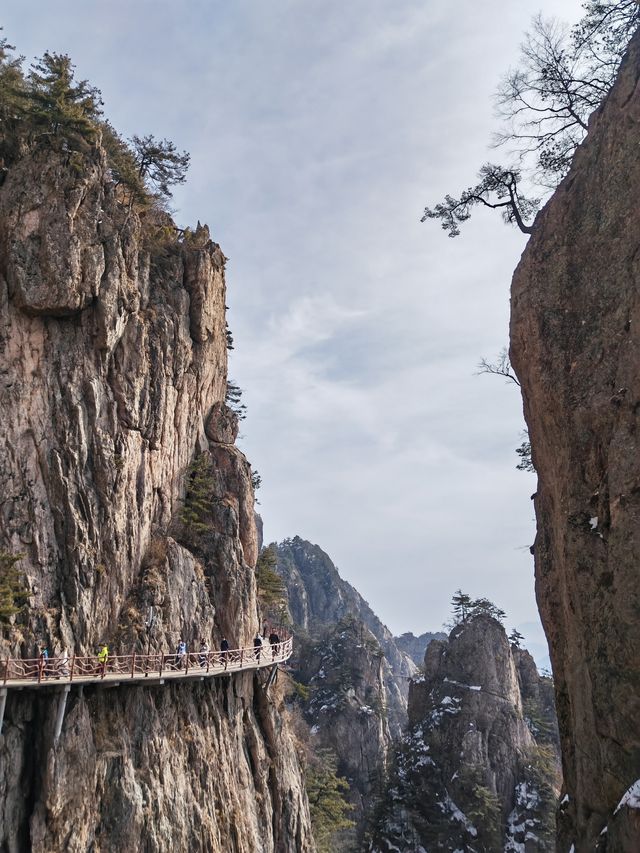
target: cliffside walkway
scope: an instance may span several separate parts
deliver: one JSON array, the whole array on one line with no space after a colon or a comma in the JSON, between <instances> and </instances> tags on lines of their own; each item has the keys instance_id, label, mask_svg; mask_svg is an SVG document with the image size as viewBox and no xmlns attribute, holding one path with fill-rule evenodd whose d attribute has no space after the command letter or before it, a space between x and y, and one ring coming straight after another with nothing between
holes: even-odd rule
<instances>
[{"instance_id":1,"label":"cliffside walkway","mask_svg":"<svg viewBox=\"0 0 640 853\"><path fill-rule=\"evenodd\" d=\"M293 639L289 638L272 647L268 642L264 642L258 658L254 646L227 651L191 652L185 655L181 667L175 654L155 653L151 654L109 655L106 666L100 663L97 656L73 656L66 658L51 658L47 660L10 658L0 659L0 688L31 688L61 686L66 684L121 683L137 682L148 683L211 677L253 669L269 668L291 658Z\"/></svg>"},{"instance_id":2,"label":"cliffside walkway","mask_svg":"<svg viewBox=\"0 0 640 853\"><path fill-rule=\"evenodd\" d=\"M294 638L290 637L273 646L265 641L258 655L254 646L227 651L191 652L184 655L181 662L176 654L155 653L151 654L109 655L106 664L102 664L96 655L53 658L47 660L11 658L0 659L0 728L1 732L8 690L30 688L63 688L56 723L54 739L59 737L68 693L73 684L81 687L92 684L116 687L122 684L157 685L172 681L193 681L264 668L272 669L265 686L269 686L273 681L278 665L288 660L292 654Z\"/></svg>"}]
</instances>

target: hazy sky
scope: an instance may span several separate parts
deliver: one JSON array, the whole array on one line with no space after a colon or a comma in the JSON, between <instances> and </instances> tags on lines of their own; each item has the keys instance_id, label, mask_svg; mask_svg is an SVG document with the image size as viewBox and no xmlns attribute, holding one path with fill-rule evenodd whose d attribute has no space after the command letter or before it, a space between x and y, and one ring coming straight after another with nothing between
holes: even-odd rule
<instances>
[{"instance_id":1,"label":"hazy sky","mask_svg":"<svg viewBox=\"0 0 640 853\"><path fill-rule=\"evenodd\" d=\"M450 596L457 587L491 598L508 612L508 625L536 622L532 561L534 476L515 470L523 423L518 389L494 377L473 375L480 357L493 357L507 343L510 275L525 244L523 236L481 211L457 240L450 240L435 222L419 223L424 206L471 184L482 161L500 156L487 147L495 124L491 97L499 78L517 58L517 47L531 16L539 10L575 21L580 0L421 0L108 0L10 0L2 5L5 34L29 60L47 49L71 54L79 72L103 91L106 113L121 132L166 135L193 155L189 181L174 197L179 223L206 222L227 256L229 321L236 341L229 374L243 389L248 411L240 444L263 478L259 497L267 541L298 534L322 546L394 632L436 630L448 614ZM538 629L526 626L530 642Z\"/></svg>"}]
</instances>

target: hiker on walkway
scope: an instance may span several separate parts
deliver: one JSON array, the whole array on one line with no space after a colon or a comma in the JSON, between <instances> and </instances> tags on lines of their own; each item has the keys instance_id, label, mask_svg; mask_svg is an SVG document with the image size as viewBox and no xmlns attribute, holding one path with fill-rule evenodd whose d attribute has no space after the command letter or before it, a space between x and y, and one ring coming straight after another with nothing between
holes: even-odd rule
<instances>
[{"instance_id":1,"label":"hiker on walkway","mask_svg":"<svg viewBox=\"0 0 640 853\"><path fill-rule=\"evenodd\" d=\"M185 664L187 652L187 646L185 640L180 640L177 648L176 655L176 668L181 670Z\"/></svg>"},{"instance_id":2,"label":"hiker on walkway","mask_svg":"<svg viewBox=\"0 0 640 853\"><path fill-rule=\"evenodd\" d=\"M204 638L201 641L199 652L199 663L202 668L206 667L208 659L209 653L209 646Z\"/></svg>"},{"instance_id":3,"label":"hiker on walkway","mask_svg":"<svg viewBox=\"0 0 640 853\"><path fill-rule=\"evenodd\" d=\"M41 644L39 652L39 661L40 677L47 677L47 670L49 655L47 647Z\"/></svg>"},{"instance_id":4,"label":"hiker on walkway","mask_svg":"<svg viewBox=\"0 0 640 853\"><path fill-rule=\"evenodd\" d=\"M273 629L269 635L269 642L271 646L272 659L275 658L278 651L278 647L280 643L280 639L278 634Z\"/></svg>"},{"instance_id":5,"label":"hiker on walkway","mask_svg":"<svg viewBox=\"0 0 640 853\"><path fill-rule=\"evenodd\" d=\"M109 656L108 644L102 642L100 650L97 655L99 664L99 673L103 678L106 673L107 664Z\"/></svg>"},{"instance_id":6,"label":"hiker on walkway","mask_svg":"<svg viewBox=\"0 0 640 853\"><path fill-rule=\"evenodd\" d=\"M260 662L261 650L263 643L262 638L259 632L258 632L255 637L253 641L255 656L256 660Z\"/></svg>"},{"instance_id":7,"label":"hiker on walkway","mask_svg":"<svg viewBox=\"0 0 640 853\"><path fill-rule=\"evenodd\" d=\"M227 668L228 662L229 644L226 638L223 637L220 644L221 658L225 669Z\"/></svg>"}]
</instances>

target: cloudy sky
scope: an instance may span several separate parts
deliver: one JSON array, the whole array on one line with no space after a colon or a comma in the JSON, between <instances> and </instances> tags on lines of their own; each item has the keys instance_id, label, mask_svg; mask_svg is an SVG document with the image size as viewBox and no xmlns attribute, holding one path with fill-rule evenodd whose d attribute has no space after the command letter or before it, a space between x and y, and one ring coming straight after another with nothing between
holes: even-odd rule
<instances>
[{"instance_id":1,"label":"cloudy sky","mask_svg":"<svg viewBox=\"0 0 640 853\"><path fill-rule=\"evenodd\" d=\"M451 595L457 587L494 599L534 643L537 634L532 557L534 476L515 470L523 425L518 389L495 377L473 375L480 357L493 358L507 342L510 276L524 245L524 237L488 214L479 213L456 241L449 239L436 223L419 223L424 206L471 184L481 162L496 155L488 147L495 124L491 97L499 78L517 59L518 45L532 15L540 10L573 21L579 16L579 0L342 0L55 0L10 0L2 5L5 34L29 60L47 50L70 53L79 72L102 90L107 114L120 132L166 135L193 155L189 181L174 197L179 223L206 222L227 256L229 320L236 341L229 374L243 389L248 411L240 443L263 478L259 494L267 541L298 534L322 546L394 632L436 630L447 617Z\"/></svg>"}]
</instances>

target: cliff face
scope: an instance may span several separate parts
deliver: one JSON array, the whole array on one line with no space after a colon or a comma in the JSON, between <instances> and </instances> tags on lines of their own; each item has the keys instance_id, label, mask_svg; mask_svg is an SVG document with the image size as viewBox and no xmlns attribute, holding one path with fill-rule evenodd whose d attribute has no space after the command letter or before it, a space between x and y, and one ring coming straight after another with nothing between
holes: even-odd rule
<instances>
[{"instance_id":1,"label":"cliff face","mask_svg":"<svg viewBox=\"0 0 640 853\"><path fill-rule=\"evenodd\" d=\"M0 547L21 554L29 592L28 608L2 630L1 653L33 658L37 642L47 642L50 652L91 653L99 640L109 641L112 651L173 648L182 636L193 646L202 635L213 645L225 634L233 645L249 644L258 624L254 573L257 545L249 464L233 444L236 428L225 405L226 365L224 258L204 227L178 238L169 217L143 221L118 199L99 145L84 153L65 150L35 152L12 165L0 190L0 401L3 413L0 435ZM289 851L312 850L306 800L294 746L276 696L264 694L258 678L245 675L197 685L73 689L59 743L51 744L58 693L10 692L1 745L0 780L0 845L9 850L126 850ZM194 458L199 459L206 492L197 531L180 520L186 470ZM143 627L150 605L156 616L151 638Z\"/></svg>"},{"instance_id":2,"label":"cliff face","mask_svg":"<svg viewBox=\"0 0 640 853\"><path fill-rule=\"evenodd\" d=\"M494 851L499 850L521 853L554 849L551 828L555 798L554 788L556 760L540 703L536 701L523 702L523 675L526 671L528 697L541 690L541 679L528 668L529 654L509 646L503 627L489 616L479 616L455 628L447 641L433 640L425 651L424 674L413 679L409 695L409 727L393 758L386 794L379 808L370 850L379 853L422 849ZM534 736L536 725L526 714L534 718L541 730Z\"/></svg>"},{"instance_id":3,"label":"cliff face","mask_svg":"<svg viewBox=\"0 0 640 853\"><path fill-rule=\"evenodd\" d=\"M385 770L388 750L391 742L386 709L386 692L383 677L383 651L369 630L354 618L345 618L315 641L302 641L299 657L299 667L295 676L309 688L309 699L304 704L304 717L310 728L309 744L315 752L329 749L337 758L337 771L349 784L347 798L354 810L349 816L355 823L354 829L340 834L335 840L333 849L360 850L373 794Z\"/></svg>"},{"instance_id":4,"label":"cliff face","mask_svg":"<svg viewBox=\"0 0 640 853\"><path fill-rule=\"evenodd\" d=\"M349 784L348 800L354 808L350 816L356 822L353 830L341 833L334 840L335 849L360 849L375 792L384 774L392 736L399 736L406 724L407 674L416 671L412 661L397 648L391 634L356 590L342 579L327 554L317 546L296 537L276 546L278 573L284 578L289 608L298 642L292 662L296 679L308 687L309 697L303 704L303 713L310 730L309 742L314 751L330 750L337 758L337 771Z\"/></svg>"},{"instance_id":5,"label":"cliff face","mask_svg":"<svg viewBox=\"0 0 640 853\"><path fill-rule=\"evenodd\" d=\"M406 704L408 692L408 677L414 674L416 668L409 656L398 647L393 636L354 587L342 578L328 555L319 547L296 536L276 546L278 561L277 569L285 582L291 616L296 630L318 639L327 629L331 630L345 617L355 617L375 638L384 652L382 670L390 729L394 736L400 733L406 721Z\"/></svg>"},{"instance_id":6,"label":"cliff face","mask_svg":"<svg viewBox=\"0 0 640 853\"><path fill-rule=\"evenodd\" d=\"M619 810L617 805L640 776L640 584L640 464L638 418L640 407L640 329L638 207L640 172L638 133L640 126L640 35L635 35L612 92L591 121L587 139L577 152L570 172L540 216L512 283L511 358L522 384L525 412L539 481L535 502L538 528L535 549L537 599L549 641L555 680L566 792L560 812L559 850L638 850L640 814L631 796Z\"/></svg>"},{"instance_id":7,"label":"cliff face","mask_svg":"<svg viewBox=\"0 0 640 853\"><path fill-rule=\"evenodd\" d=\"M394 637L395 644L399 649L410 657L418 667L422 664L427 647L431 641L435 639L442 640L446 639L447 635L441 632L426 632L416 637L412 632L406 632L399 636Z\"/></svg>"}]
</instances>

